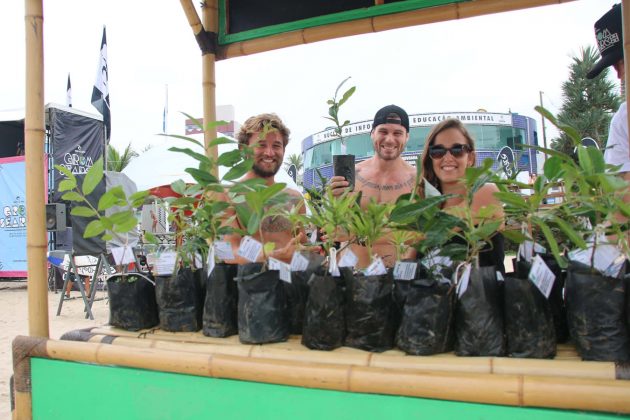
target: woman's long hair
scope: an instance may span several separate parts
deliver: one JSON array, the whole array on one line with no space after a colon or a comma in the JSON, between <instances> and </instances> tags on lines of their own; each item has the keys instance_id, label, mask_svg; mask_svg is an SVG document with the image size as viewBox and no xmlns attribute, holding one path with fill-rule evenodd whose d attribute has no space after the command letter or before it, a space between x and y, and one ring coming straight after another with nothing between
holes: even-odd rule
<instances>
[{"instance_id":1,"label":"woman's long hair","mask_svg":"<svg viewBox=\"0 0 630 420\"><path fill-rule=\"evenodd\" d=\"M422 178L435 187L438 191L442 192L441 184L434 171L431 157L429 155L429 148L433 145L438 134L448 129L453 128L459 130L466 139L468 145L471 149L472 153L475 149L475 142L462 122L457 119L449 118L435 125L431 130L426 139L422 153L421 172ZM418 188L418 193L421 198L425 198L425 191L424 182L420 182Z\"/></svg>"}]
</instances>

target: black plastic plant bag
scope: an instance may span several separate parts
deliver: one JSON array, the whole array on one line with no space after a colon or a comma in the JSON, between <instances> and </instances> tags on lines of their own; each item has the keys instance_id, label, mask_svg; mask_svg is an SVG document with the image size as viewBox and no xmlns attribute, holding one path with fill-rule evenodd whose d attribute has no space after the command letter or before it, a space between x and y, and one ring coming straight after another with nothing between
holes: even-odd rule
<instances>
[{"instance_id":1,"label":"black plastic plant bag","mask_svg":"<svg viewBox=\"0 0 630 420\"><path fill-rule=\"evenodd\" d=\"M402 318L403 308L408 294L411 287L412 280L406 280L394 279L393 298L393 308L392 313L395 330L397 330ZM414 280L419 279L422 277L426 277L426 270L419 260L405 260L405 262L416 262L417 264L416 270L414 274Z\"/></svg>"},{"instance_id":2,"label":"black plastic plant bag","mask_svg":"<svg viewBox=\"0 0 630 420\"><path fill-rule=\"evenodd\" d=\"M515 272L515 276L507 275L504 284L504 312L505 330L507 345L507 354L512 357L527 358L553 358L556 353L556 339L553 315L550 302L531 281L527 278L532 264L523 261L516 262L519 267Z\"/></svg>"},{"instance_id":3,"label":"black plastic plant bag","mask_svg":"<svg viewBox=\"0 0 630 420\"><path fill-rule=\"evenodd\" d=\"M570 261L565 289L569 330L579 355L585 360L626 362L630 361L630 343L626 313L626 291L627 281L623 278L616 278L608 277L594 271L589 267L581 263Z\"/></svg>"},{"instance_id":4,"label":"black plastic plant bag","mask_svg":"<svg viewBox=\"0 0 630 420\"><path fill-rule=\"evenodd\" d=\"M206 290L203 314L203 334L212 337L227 337L238 333L237 313L238 301L238 290L237 283L233 280L237 273L237 265L231 264L217 263L210 274L206 276Z\"/></svg>"},{"instance_id":5,"label":"black plastic plant bag","mask_svg":"<svg viewBox=\"0 0 630 420\"><path fill-rule=\"evenodd\" d=\"M305 271L291 271L291 283L283 282L287 299L287 304L288 308L291 334L302 334L303 329L304 315L308 294L308 282L311 276L314 272L323 270L322 264L325 257L315 253L303 253L304 257L308 259L308 265Z\"/></svg>"},{"instance_id":6,"label":"black plastic plant bag","mask_svg":"<svg viewBox=\"0 0 630 420\"><path fill-rule=\"evenodd\" d=\"M156 277L156 298L159 310L160 328L165 331L176 332L192 332L199 331L202 325L203 299L200 277L203 270L193 270L189 268L180 268L174 276L160 276Z\"/></svg>"},{"instance_id":7,"label":"black plastic plant bag","mask_svg":"<svg viewBox=\"0 0 630 420\"><path fill-rule=\"evenodd\" d=\"M496 278L496 271L494 266L471 268L470 278L467 289L458 300L456 305L455 326L455 353L459 356L502 356L505 352L505 344L503 326L503 315L501 311L502 299L499 283Z\"/></svg>"},{"instance_id":8,"label":"black plastic plant bag","mask_svg":"<svg viewBox=\"0 0 630 420\"><path fill-rule=\"evenodd\" d=\"M382 352L393 348L395 332L393 310L393 279L391 271L384 275L353 275L352 269L345 267L340 269L346 285L345 317L346 321L346 336L344 342L346 346L374 352Z\"/></svg>"},{"instance_id":9,"label":"black plastic plant bag","mask_svg":"<svg viewBox=\"0 0 630 420\"><path fill-rule=\"evenodd\" d=\"M143 274L130 273L125 275L119 274L109 278L107 284L110 312L109 325L131 331L155 327L159 324L158 310L157 308L155 286L150 280L150 276ZM137 279L131 282L127 281L133 276Z\"/></svg>"},{"instance_id":10,"label":"black plastic plant bag","mask_svg":"<svg viewBox=\"0 0 630 420\"><path fill-rule=\"evenodd\" d=\"M559 266L552 254L539 254L546 264L556 277L550 294L548 299L553 317L556 339L556 343L566 343L569 338L569 331L567 322L566 307L564 295L564 290L566 275L566 271ZM524 273L518 272L519 263L514 258L513 263L518 277L523 278L527 278L530 265L524 267L523 269L528 271Z\"/></svg>"},{"instance_id":11,"label":"black plastic plant bag","mask_svg":"<svg viewBox=\"0 0 630 420\"><path fill-rule=\"evenodd\" d=\"M343 280L339 277L333 277L327 273L320 275L316 273L311 275L308 283L309 291L305 308L302 338L302 344L310 349L321 350L332 350L343 345L345 334L344 299Z\"/></svg>"},{"instance_id":12,"label":"black plastic plant bag","mask_svg":"<svg viewBox=\"0 0 630 420\"><path fill-rule=\"evenodd\" d=\"M396 335L396 346L408 354L415 355L429 355L447 352L453 350L454 334L454 320L456 296L455 289L450 283L442 283L426 278L422 280L416 280L410 283L403 310L401 322Z\"/></svg>"},{"instance_id":13,"label":"black plastic plant bag","mask_svg":"<svg viewBox=\"0 0 630 420\"><path fill-rule=\"evenodd\" d=\"M237 278L238 286L238 326L239 338L242 343L253 344L259 344L286 341L289 336L289 322L287 314L287 310L285 290L277 270L259 271L263 265L259 263L251 263L239 267L239 274Z\"/></svg>"}]
</instances>

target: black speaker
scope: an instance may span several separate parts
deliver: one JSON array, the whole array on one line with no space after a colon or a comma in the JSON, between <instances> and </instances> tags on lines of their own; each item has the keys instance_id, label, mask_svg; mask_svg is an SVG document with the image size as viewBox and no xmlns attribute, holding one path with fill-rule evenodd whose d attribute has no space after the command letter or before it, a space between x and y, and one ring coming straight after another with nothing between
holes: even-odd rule
<instances>
[{"instance_id":1,"label":"black speaker","mask_svg":"<svg viewBox=\"0 0 630 420\"><path fill-rule=\"evenodd\" d=\"M66 231L66 208L65 204L61 203L50 203L46 205L46 227L47 231Z\"/></svg>"}]
</instances>

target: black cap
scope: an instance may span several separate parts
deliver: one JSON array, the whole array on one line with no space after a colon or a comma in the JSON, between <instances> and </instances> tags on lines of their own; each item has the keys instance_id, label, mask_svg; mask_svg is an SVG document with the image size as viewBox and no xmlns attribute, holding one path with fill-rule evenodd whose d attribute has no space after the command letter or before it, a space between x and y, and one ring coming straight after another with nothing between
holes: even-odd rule
<instances>
[{"instance_id":1,"label":"black cap","mask_svg":"<svg viewBox=\"0 0 630 420\"><path fill-rule=\"evenodd\" d=\"M601 58L587 74L586 78L592 79L598 76L605 68L614 64L624 58L623 49L622 15L621 4L616 4L594 24L596 38Z\"/></svg>"},{"instance_id":2,"label":"black cap","mask_svg":"<svg viewBox=\"0 0 630 420\"><path fill-rule=\"evenodd\" d=\"M390 123L402 125L406 130L409 134L409 118L406 112L401 108L395 105L389 105L382 108L376 113L372 126L372 132L378 125Z\"/></svg>"}]
</instances>

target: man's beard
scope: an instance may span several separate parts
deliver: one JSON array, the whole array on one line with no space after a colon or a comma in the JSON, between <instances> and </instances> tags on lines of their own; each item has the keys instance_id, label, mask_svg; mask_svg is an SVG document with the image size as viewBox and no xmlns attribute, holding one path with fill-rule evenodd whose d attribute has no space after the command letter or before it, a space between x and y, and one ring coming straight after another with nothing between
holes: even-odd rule
<instances>
[{"instance_id":1,"label":"man's beard","mask_svg":"<svg viewBox=\"0 0 630 420\"><path fill-rule=\"evenodd\" d=\"M402 152L403 151L397 150L397 153L393 154L388 154L386 155L380 152L380 149L377 149L376 153L380 159L387 161L394 160L395 160L401 156Z\"/></svg>"},{"instance_id":2,"label":"man's beard","mask_svg":"<svg viewBox=\"0 0 630 420\"><path fill-rule=\"evenodd\" d=\"M274 168L276 169L268 170L264 169L256 163L254 163L252 169L255 174L259 177L264 178L269 178L275 176L279 170L280 168L280 164L279 164Z\"/></svg>"}]
</instances>

